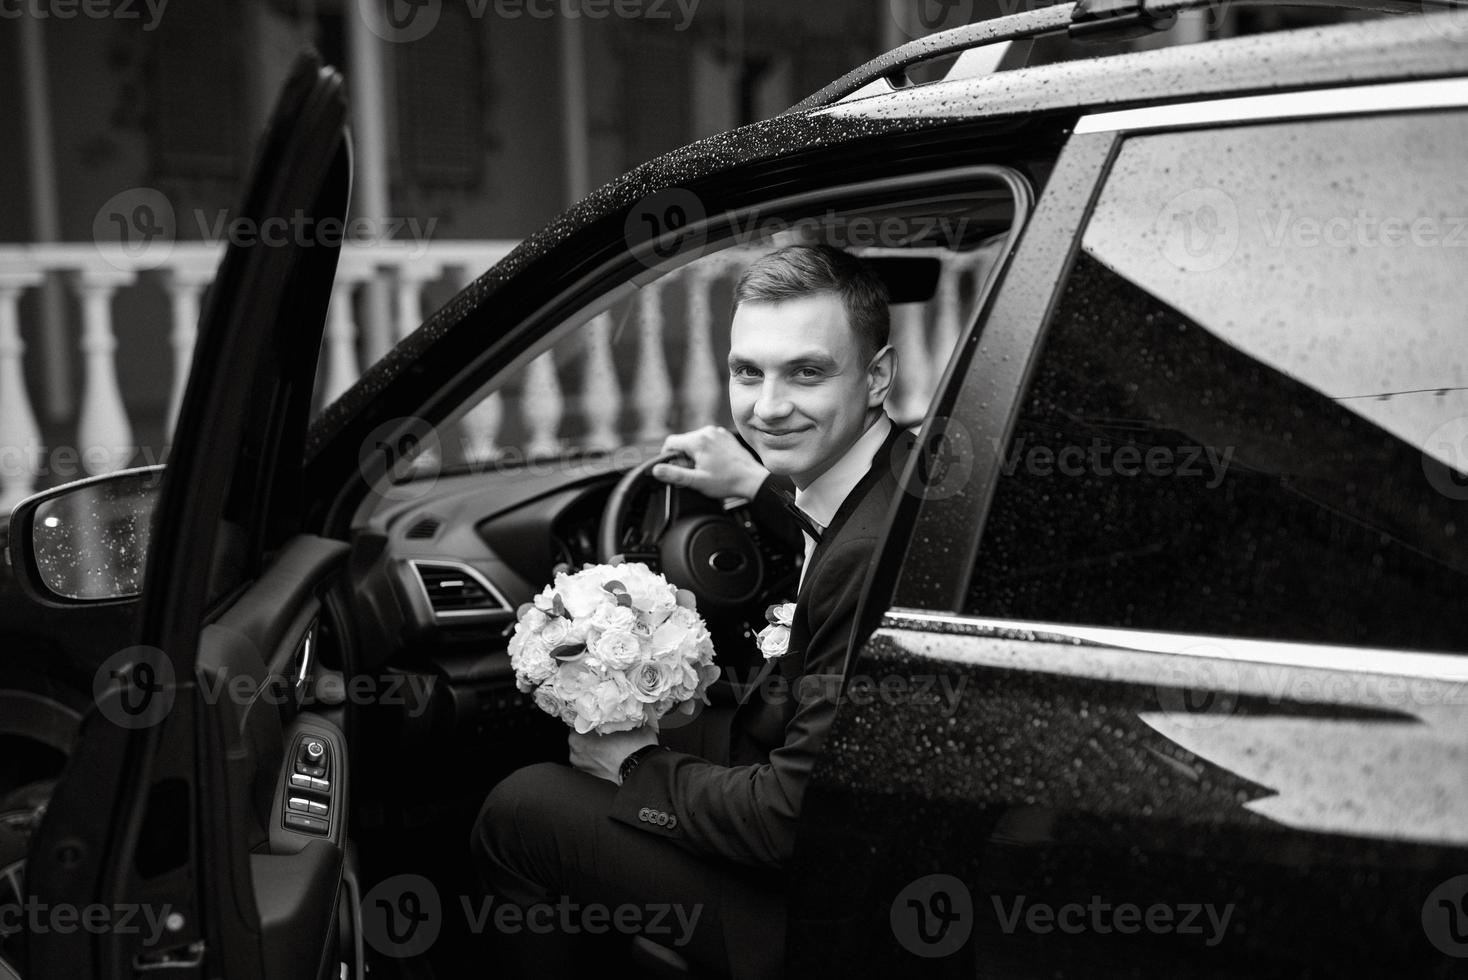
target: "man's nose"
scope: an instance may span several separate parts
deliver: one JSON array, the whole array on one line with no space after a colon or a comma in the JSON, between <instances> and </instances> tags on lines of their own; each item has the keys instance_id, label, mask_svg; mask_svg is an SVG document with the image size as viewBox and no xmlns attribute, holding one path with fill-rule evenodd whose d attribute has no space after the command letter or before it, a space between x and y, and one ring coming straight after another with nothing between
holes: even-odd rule
<instances>
[{"instance_id":1,"label":"man's nose","mask_svg":"<svg viewBox=\"0 0 1468 980\"><path fill-rule=\"evenodd\" d=\"M775 421L789 415L793 409L793 405L786 393L782 384L777 379L767 379L763 385L753 407L754 415L761 420Z\"/></svg>"}]
</instances>

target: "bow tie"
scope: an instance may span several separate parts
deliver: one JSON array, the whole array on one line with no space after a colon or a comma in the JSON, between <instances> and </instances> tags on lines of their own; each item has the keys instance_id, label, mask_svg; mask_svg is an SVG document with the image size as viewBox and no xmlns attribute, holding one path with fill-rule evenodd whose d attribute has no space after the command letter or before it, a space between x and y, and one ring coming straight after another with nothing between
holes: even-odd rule
<instances>
[{"instance_id":1,"label":"bow tie","mask_svg":"<svg viewBox=\"0 0 1468 980\"><path fill-rule=\"evenodd\" d=\"M815 541L819 542L825 529L818 524L796 504L793 498L787 494L779 493L784 508L796 522L801 529Z\"/></svg>"}]
</instances>

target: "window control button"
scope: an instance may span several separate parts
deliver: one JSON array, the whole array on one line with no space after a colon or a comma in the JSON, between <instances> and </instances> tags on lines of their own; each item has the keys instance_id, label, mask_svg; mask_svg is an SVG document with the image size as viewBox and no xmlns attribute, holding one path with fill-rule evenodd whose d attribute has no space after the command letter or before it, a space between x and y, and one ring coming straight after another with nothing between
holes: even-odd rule
<instances>
[{"instance_id":1,"label":"window control button","mask_svg":"<svg viewBox=\"0 0 1468 980\"><path fill-rule=\"evenodd\" d=\"M313 781L311 777L303 774L292 774L290 778L290 784L292 788L303 789L311 789Z\"/></svg>"},{"instance_id":2,"label":"window control button","mask_svg":"<svg viewBox=\"0 0 1468 980\"><path fill-rule=\"evenodd\" d=\"M328 822L322 818L299 813L287 812L284 816L284 823L288 828L303 832L323 835L327 833L328 827Z\"/></svg>"},{"instance_id":3,"label":"window control button","mask_svg":"<svg viewBox=\"0 0 1468 980\"><path fill-rule=\"evenodd\" d=\"M328 810L327 804L315 801L309 801L309 811L312 815L323 816L327 814Z\"/></svg>"},{"instance_id":4,"label":"window control button","mask_svg":"<svg viewBox=\"0 0 1468 980\"><path fill-rule=\"evenodd\" d=\"M329 781L319 778L309 778L309 788L317 792L326 793L330 792L330 785Z\"/></svg>"}]
</instances>

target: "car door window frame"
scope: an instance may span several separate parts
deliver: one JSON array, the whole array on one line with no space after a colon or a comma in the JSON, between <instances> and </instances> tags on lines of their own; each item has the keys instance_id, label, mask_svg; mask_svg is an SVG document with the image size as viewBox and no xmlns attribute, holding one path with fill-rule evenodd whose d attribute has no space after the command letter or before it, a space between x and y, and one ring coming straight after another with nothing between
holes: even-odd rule
<instances>
[{"instance_id":1,"label":"car door window frame","mask_svg":"<svg viewBox=\"0 0 1468 980\"><path fill-rule=\"evenodd\" d=\"M905 196L924 191L959 198L966 189L1007 188L1015 210L1012 222L990 272L980 285L975 305L982 307L1007 266L1030 219L1035 194L1028 178L1015 168L1000 163L980 163L853 182L790 195L721 213L687 224L676 252L662 256L657 238L645 242L588 271L544 301L505 334L514 352L489 351L450 381L437 387L411 416L397 420L399 426L376 431L377 443L392 447L425 423L443 426L459 419L510 377L575 330L654 280L660 279L697 260L732 246L752 228L775 219L795 220L796 215L818 215L833 209L855 210L857 201L878 210L882 203L901 203ZM349 525L359 528L380 503L394 464L401 467L401 460L386 453L362 455L361 472L375 492L364 495L355 509ZM942 375L937 391L950 384L958 354L968 342L975 320L971 317ZM488 379L476 386L468 399L454 393L463 391L463 378L485 373L488 359L499 353Z\"/></svg>"},{"instance_id":2,"label":"car door window frame","mask_svg":"<svg viewBox=\"0 0 1468 980\"><path fill-rule=\"evenodd\" d=\"M1468 79L1448 79L1314 90L1099 113L1078 120L1012 264L1014 270L991 298L995 307L980 314L994 321L964 364L959 386L940 394L918 440L927 452L935 441L972 475L959 492L934 494L918 485L909 473L903 503L913 512L911 544L903 553L889 544L877 561L896 582L881 595L891 595L891 607L914 613L933 611L955 614L963 609L1007 448L1063 286L1073 265L1093 209L1124 141L1132 136L1262 122L1459 108L1468 104ZM862 619L865 630L873 629L880 614L875 609Z\"/></svg>"}]
</instances>

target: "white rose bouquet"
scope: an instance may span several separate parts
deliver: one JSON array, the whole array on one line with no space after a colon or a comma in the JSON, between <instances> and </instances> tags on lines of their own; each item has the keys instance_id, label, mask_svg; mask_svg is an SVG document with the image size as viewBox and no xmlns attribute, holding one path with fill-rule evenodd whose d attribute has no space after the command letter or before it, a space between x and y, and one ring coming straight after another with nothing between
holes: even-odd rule
<instances>
[{"instance_id":1,"label":"white rose bouquet","mask_svg":"<svg viewBox=\"0 0 1468 980\"><path fill-rule=\"evenodd\" d=\"M558 572L553 583L518 610L516 627L508 647L519 690L533 694L536 705L582 733L605 734L648 726L656 730L661 719L673 710L692 716L698 701L707 704L707 687L719 674L710 633L696 611L693 593L678 589L640 562L615 565L591 565L576 573Z\"/></svg>"}]
</instances>

